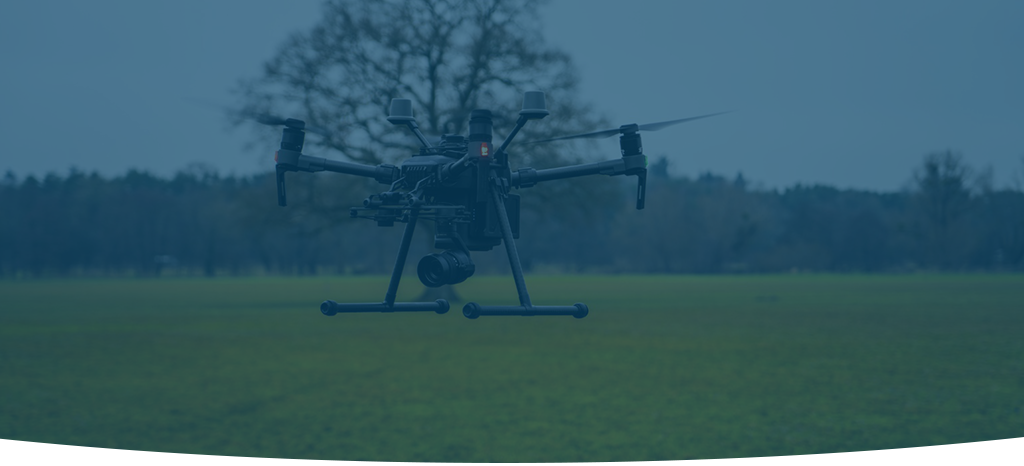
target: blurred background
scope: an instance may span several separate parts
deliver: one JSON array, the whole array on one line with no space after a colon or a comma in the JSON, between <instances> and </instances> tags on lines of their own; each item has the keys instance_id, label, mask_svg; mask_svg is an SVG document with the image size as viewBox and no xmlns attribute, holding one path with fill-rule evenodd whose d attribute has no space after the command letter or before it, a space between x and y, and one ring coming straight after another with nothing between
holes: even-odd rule
<instances>
[{"instance_id":1,"label":"blurred background","mask_svg":"<svg viewBox=\"0 0 1024 466\"><path fill-rule=\"evenodd\" d=\"M1020 269L1024 255L1024 111L1024 64L1013 58L1024 33L1014 22L1024 12L1017 2L862 2L823 5L816 2L644 2L624 7L617 2L560 1L509 5L499 19L509 44L493 50L493 73L513 77L505 58L519 59L520 73L508 82L467 87L476 105L516 109L521 88L541 88L562 112L537 124L536 134L555 135L732 110L736 112L644 136L653 174L649 210L637 216L616 182L580 182L560 192L524 192L528 221L521 249L527 269L608 272L713 272L972 270ZM387 99L404 93L386 81L318 49L316 41L359 52L357 62L387 67L400 47L343 23L344 3L190 2L156 5L111 1L93 2L5 2L0 50L12 67L2 78L0 134L7 143L0 182L0 275L11 276L102 274L262 274L386 272L393 241L368 241L381 231L345 217L345 209L378 189L346 176L296 177L294 209L275 208L270 173L278 131L243 121L234 111L271 111L335 129L338 136L308 149L317 156L377 163L405 159L416 147L398 130L359 132L355 127L382 123ZM449 44L422 34L428 24L460 25L458 15L433 18L414 12L388 18L390 36L447 51L443 78L453 83L469 72L467 41L480 31L461 26ZM513 146L513 166L551 166L575 160L602 160L618 156L614 138L586 146L554 144L544 152ZM460 112L454 94L441 94L437 109L417 108L418 116ZM424 121L428 134L465 131L464 120ZM428 78L412 66L393 80L412 92ZM320 60L313 91L297 76L312 60ZM383 8L354 8L352 13L384 22ZM399 150L371 147L383 137L398 142ZM627 251L617 246L628 240L640 245ZM459 2L438 2L453 12Z\"/></svg>"}]
</instances>

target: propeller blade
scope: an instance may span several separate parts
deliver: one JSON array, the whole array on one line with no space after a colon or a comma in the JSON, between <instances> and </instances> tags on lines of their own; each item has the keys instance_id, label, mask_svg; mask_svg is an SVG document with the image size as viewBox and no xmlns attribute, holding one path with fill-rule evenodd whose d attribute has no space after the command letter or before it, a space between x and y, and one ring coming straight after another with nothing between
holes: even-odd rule
<instances>
[{"instance_id":1,"label":"propeller blade","mask_svg":"<svg viewBox=\"0 0 1024 466\"><path fill-rule=\"evenodd\" d=\"M286 118L270 114L250 112L235 111L233 112L245 118L256 122L262 124L270 126L285 126L290 118ZM303 130L309 133L313 133L321 136L325 138L331 138L331 132L323 128L307 124L304 124Z\"/></svg>"},{"instance_id":2,"label":"propeller blade","mask_svg":"<svg viewBox=\"0 0 1024 466\"><path fill-rule=\"evenodd\" d=\"M186 100L205 106L218 109L228 114L269 126L283 126L287 124L288 118L266 113L233 109L227 106L198 99L186 98ZM323 128L306 124L303 129L307 132L316 134L326 138L331 138L332 132Z\"/></svg>"},{"instance_id":3,"label":"propeller blade","mask_svg":"<svg viewBox=\"0 0 1024 466\"><path fill-rule=\"evenodd\" d=\"M287 119L282 117L268 114L248 112L243 112L239 111L238 114L244 118L254 121L258 123L270 126L276 126L285 125Z\"/></svg>"},{"instance_id":4,"label":"propeller blade","mask_svg":"<svg viewBox=\"0 0 1024 466\"><path fill-rule=\"evenodd\" d=\"M719 112L716 113L692 117L647 124L639 125L639 129L645 131L657 131L677 124L706 118L724 114L730 112Z\"/></svg>"},{"instance_id":5,"label":"propeller blade","mask_svg":"<svg viewBox=\"0 0 1024 466\"><path fill-rule=\"evenodd\" d=\"M305 131L316 134L325 138L331 138L331 132L327 130L317 126L307 125L305 127Z\"/></svg>"},{"instance_id":6,"label":"propeller blade","mask_svg":"<svg viewBox=\"0 0 1024 466\"><path fill-rule=\"evenodd\" d=\"M618 128L586 133L528 142L527 144L532 144L580 138L607 138L622 133L623 127ZM678 124L724 114L730 112L720 112L716 113L686 118L645 124L637 126L639 130L646 131L656 131Z\"/></svg>"},{"instance_id":7,"label":"propeller blade","mask_svg":"<svg viewBox=\"0 0 1024 466\"><path fill-rule=\"evenodd\" d=\"M619 127L614 129L605 130L588 133L566 136L542 140L528 142L527 144L532 144L563 140L581 138L606 138L620 133Z\"/></svg>"}]
</instances>

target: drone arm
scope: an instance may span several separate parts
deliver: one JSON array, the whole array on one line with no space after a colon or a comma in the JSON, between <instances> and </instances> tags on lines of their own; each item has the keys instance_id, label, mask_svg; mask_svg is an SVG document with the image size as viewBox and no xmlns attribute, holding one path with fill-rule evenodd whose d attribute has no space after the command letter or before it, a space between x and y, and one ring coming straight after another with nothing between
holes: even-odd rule
<instances>
[{"instance_id":1,"label":"drone arm","mask_svg":"<svg viewBox=\"0 0 1024 466\"><path fill-rule=\"evenodd\" d=\"M511 181L513 186L522 188L531 187L539 182L601 174L611 175L620 170L621 161L615 160L538 170L531 168L520 169L513 173Z\"/></svg>"},{"instance_id":2,"label":"drone arm","mask_svg":"<svg viewBox=\"0 0 1024 466\"><path fill-rule=\"evenodd\" d=\"M638 175L646 171L646 157L641 155L623 157L619 159L546 169L537 170L532 168L524 168L512 173L511 182L514 187L523 188L530 187L540 182L592 175L606 175L610 176L625 175Z\"/></svg>"},{"instance_id":3,"label":"drone arm","mask_svg":"<svg viewBox=\"0 0 1024 466\"><path fill-rule=\"evenodd\" d=\"M309 157L312 159L311 164L322 163L323 170L336 173L341 173L373 178L380 183L385 184L389 184L393 182L398 172L397 167L389 164L382 164L374 166L341 161L337 161L314 157Z\"/></svg>"},{"instance_id":4,"label":"drone arm","mask_svg":"<svg viewBox=\"0 0 1024 466\"><path fill-rule=\"evenodd\" d=\"M277 163L279 170L313 172L325 171L373 178L384 184L392 183L398 171L393 165L383 164L374 166L356 163L331 160L325 158L308 156L295 151L279 150L277 156Z\"/></svg>"},{"instance_id":5,"label":"drone arm","mask_svg":"<svg viewBox=\"0 0 1024 466\"><path fill-rule=\"evenodd\" d=\"M282 149L275 154L276 166L276 181L279 206L286 206L285 173L289 171L302 171L311 173L325 171L348 174L373 178L383 184L390 184L396 179L399 171L397 167L387 164L382 164L375 166L346 162L329 160L324 158L307 156L297 151Z\"/></svg>"},{"instance_id":6,"label":"drone arm","mask_svg":"<svg viewBox=\"0 0 1024 466\"><path fill-rule=\"evenodd\" d=\"M645 207L647 167L646 156L640 154L624 156L619 159L547 169L536 170L532 168L522 168L511 174L511 185L518 188L530 187L540 182L561 179L592 175L606 175L610 176L625 175L629 176L634 175L638 177L636 207L639 211Z\"/></svg>"}]
</instances>

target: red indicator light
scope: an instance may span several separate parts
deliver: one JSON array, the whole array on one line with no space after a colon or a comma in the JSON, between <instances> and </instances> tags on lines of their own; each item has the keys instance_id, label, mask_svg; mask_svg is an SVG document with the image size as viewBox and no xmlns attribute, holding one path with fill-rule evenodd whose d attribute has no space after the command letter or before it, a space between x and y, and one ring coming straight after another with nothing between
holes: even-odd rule
<instances>
[{"instance_id":1,"label":"red indicator light","mask_svg":"<svg viewBox=\"0 0 1024 466\"><path fill-rule=\"evenodd\" d=\"M480 145L480 155L483 157L487 157L489 152L489 150L488 145L485 143Z\"/></svg>"}]
</instances>

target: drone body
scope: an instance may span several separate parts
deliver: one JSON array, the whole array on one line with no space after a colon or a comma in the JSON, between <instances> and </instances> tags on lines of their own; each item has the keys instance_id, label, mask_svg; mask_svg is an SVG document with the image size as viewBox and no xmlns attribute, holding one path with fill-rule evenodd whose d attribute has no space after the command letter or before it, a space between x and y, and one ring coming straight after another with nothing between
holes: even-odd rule
<instances>
[{"instance_id":1,"label":"drone body","mask_svg":"<svg viewBox=\"0 0 1024 466\"><path fill-rule=\"evenodd\" d=\"M390 186L389 190L367 197L363 206L351 209L351 217L372 219L380 226L392 226L396 221L406 225L385 301L378 303L338 303L329 300L321 304L321 312L329 316L347 312L433 311L442 314L448 311L449 303L442 299L431 302L394 302L417 220L435 221L434 247L445 251L424 256L417 265L418 276L425 286L434 287L459 283L473 275L475 268L470 257L470 251L486 251L504 243L519 296L520 306L485 306L470 302L463 307L463 315L472 319L485 315L570 315L583 319L590 310L581 302L570 306L534 306L530 300L514 240L519 237L519 196L508 192L513 188L527 188L546 181L598 174L638 176L636 209L644 209L647 168L639 131L661 129L668 126L714 115L708 115L645 125L625 125L617 129L553 139L620 136L621 157L617 159L541 170L522 168L512 171L505 150L522 127L531 119L541 119L548 115L543 92L525 92L523 107L515 127L498 148L492 146L492 119L490 110L474 110L471 115L468 136L444 135L437 145L430 144L418 129L409 99L393 99L388 120L394 124L407 126L423 144L419 152L399 165L383 164L374 166L307 156L301 154L306 126L301 120L260 117L260 122L285 125L279 152L275 156L279 205L286 206L284 174L289 171L319 172L326 171L369 177Z\"/></svg>"}]
</instances>

